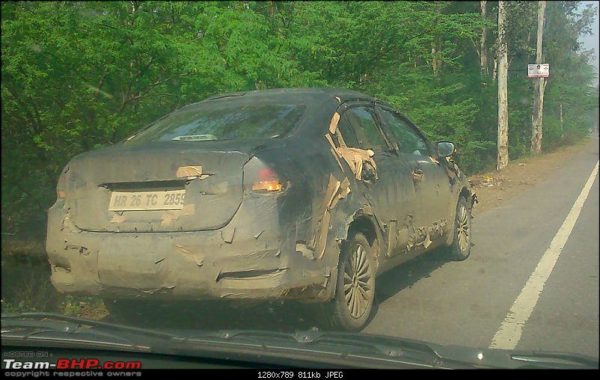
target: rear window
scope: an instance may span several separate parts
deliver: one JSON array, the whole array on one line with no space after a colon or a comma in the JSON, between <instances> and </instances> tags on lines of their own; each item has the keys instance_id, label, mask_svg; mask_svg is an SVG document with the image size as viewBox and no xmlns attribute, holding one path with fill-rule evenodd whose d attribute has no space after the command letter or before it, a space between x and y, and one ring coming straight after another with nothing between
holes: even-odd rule
<instances>
[{"instance_id":1,"label":"rear window","mask_svg":"<svg viewBox=\"0 0 600 380\"><path fill-rule=\"evenodd\" d=\"M128 139L128 143L140 143L158 141L201 141L267 139L282 137L291 131L300 120L305 111L305 106L288 104L264 104L258 105L246 104L242 105L236 104L219 105L207 103L189 108L185 108L168 116Z\"/></svg>"}]
</instances>

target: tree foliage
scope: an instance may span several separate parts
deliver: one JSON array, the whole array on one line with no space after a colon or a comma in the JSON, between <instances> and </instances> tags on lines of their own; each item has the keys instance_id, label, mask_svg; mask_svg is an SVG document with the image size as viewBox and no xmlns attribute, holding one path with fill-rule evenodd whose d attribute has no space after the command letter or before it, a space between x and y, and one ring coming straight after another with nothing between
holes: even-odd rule
<instances>
[{"instance_id":1,"label":"tree foliage","mask_svg":"<svg viewBox=\"0 0 600 380\"><path fill-rule=\"evenodd\" d=\"M221 92L282 87L330 86L358 89L388 101L404 112L434 140L448 139L458 144L460 165L470 173L494 165L496 133L496 83L479 69L479 42L482 30L487 25L489 57L493 57L497 3L488 3L488 20L481 20L478 2L252 2L2 2L2 219L5 232L30 232L45 221L45 211L53 202L57 175L72 155L119 141L156 118L179 107ZM577 41L582 34L589 33L594 13L575 2L549 2L544 43L545 58L552 68L546 91L544 122L544 147L554 147L583 135L589 126L597 100L597 91L590 86L595 75ZM529 144L533 87L526 75L526 64L532 62L535 46L535 2L508 2L510 150L513 158L525 153Z\"/></svg>"}]
</instances>

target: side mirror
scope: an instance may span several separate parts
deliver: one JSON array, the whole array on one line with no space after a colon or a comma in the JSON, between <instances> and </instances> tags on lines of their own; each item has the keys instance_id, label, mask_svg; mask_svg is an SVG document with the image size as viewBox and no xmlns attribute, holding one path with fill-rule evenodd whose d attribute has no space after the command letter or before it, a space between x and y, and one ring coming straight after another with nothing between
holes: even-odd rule
<instances>
[{"instance_id":1,"label":"side mirror","mask_svg":"<svg viewBox=\"0 0 600 380\"><path fill-rule=\"evenodd\" d=\"M443 158L451 156L455 153L455 147L453 143L445 141L441 141L436 144L437 146L437 153L439 157Z\"/></svg>"}]
</instances>

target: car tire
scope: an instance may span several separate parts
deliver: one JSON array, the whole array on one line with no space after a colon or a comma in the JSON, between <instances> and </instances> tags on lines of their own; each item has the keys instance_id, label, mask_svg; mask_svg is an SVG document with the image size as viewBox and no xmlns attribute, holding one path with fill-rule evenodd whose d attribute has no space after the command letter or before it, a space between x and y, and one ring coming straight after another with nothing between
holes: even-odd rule
<instances>
[{"instance_id":1,"label":"car tire","mask_svg":"<svg viewBox=\"0 0 600 380\"><path fill-rule=\"evenodd\" d=\"M471 228L471 218L472 220L471 210L466 199L461 196L457 204L455 219L452 232L454 235L452 244L448 249L448 257L454 261L461 261L465 260L470 256L471 248L471 237L472 233Z\"/></svg>"},{"instance_id":2,"label":"car tire","mask_svg":"<svg viewBox=\"0 0 600 380\"><path fill-rule=\"evenodd\" d=\"M351 236L341 253L339 262L335 296L333 300L328 304L325 311L329 319L329 323L332 328L350 331L359 331L365 327L372 313L375 295L376 261L373 247L362 233L358 232Z\"/></svg>"}]
</instances>

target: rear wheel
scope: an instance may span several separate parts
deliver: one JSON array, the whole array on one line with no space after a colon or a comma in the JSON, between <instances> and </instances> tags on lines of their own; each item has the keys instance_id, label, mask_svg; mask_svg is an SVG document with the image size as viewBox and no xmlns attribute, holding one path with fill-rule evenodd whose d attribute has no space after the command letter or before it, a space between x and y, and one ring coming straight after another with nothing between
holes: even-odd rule
<instances>
[{"instance_id":1,"label":"rear wheel","mask_svg":"<svg viewBox=\"0 0 600 380\"><path fill-rule=\"evenodd\" d=\"M359 331L366 325L372 312L375 295L375 275L376 265L373 250L366 237L361 233L355 233L341 254L338 271L336 292L335 296L326 309L332 327L352 331Z\"/></svg>"},{"instance_id":2,"label":"rear wheel","mask_svg":"<svg viewBox=\"0 0 600 380\"><path fill-rule=\"evenodd\" d=\"M471 209L468 205L467 200L461 196L458 201L454 226L453 230L454 236L453 242L449 249L449 258L455 261L463 261L469 257L471 249Z\"/></svg>"}]
</instances>

